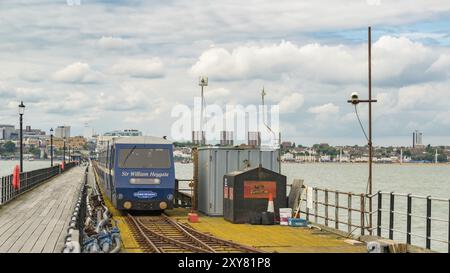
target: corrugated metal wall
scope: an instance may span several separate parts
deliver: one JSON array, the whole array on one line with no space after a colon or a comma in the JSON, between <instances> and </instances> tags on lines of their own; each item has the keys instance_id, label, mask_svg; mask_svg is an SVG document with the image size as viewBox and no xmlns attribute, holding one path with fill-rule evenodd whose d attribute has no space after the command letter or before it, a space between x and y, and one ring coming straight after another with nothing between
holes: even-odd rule
<instances>
[{"instance_id":1,"label":"corrugated metal wall","mask_svg":"<svg viewBox=\"0 0 450 273\"><path fill-rule=\"evenodd\" d=\"M198 207L199 211L211 216L223 216L223 176L230 172L241 170L247 167L254 168L260 165L275 172L279 172L279 150L274 150L270 151L266 150L262 151L256 147L251 149L216 147L202 147L198 149L199 174L198 189Z\"/></svg>"}]
</instances>

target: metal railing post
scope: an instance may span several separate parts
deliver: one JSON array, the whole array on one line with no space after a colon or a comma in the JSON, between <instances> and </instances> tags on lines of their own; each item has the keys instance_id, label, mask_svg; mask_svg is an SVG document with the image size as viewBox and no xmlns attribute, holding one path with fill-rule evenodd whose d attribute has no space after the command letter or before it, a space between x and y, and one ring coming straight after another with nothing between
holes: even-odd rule
<instances>
[{"instance_id":1,"label":"metal railing post","mask_svg":"<svg viewBox=\"0 0 450 273\"><path fill-rule=\"evenodd\" d=\"M339 229L339 194L336 190L335 195L335 228L338 229Z\"/></svg>"},{"instance_id":2,"label":"metal railing post","mask_svg":"<svg viewBox=\"0 0 450 273\"><path fill-rule=\"evenodd\" d=\"M448 245L448 253L450 253L450 198L449 200L448 215L448 243L447 241Z\"/></svg>"},{"instance_id":3,"label":"metal railing post","mask_svg":"<svg viewBox=\"0 0 450 273\"><path fill-rule=\"evenodd\" d=\"M315 200L314 204L315 214L314 212L315 218L315 223L318 223L318 192L317 188L314 188L314 194L315 192L314 196Z\"/></svg>"},{"instance_id":4,"label":"metal railing post","mask_svg":"<svg viewBox=\"0 0 450 273\"><path fill-rule=\"evenodd\" d=\"M395 197L392 191L390 194L390 200L389 223L389 239L393 240L393 236L394 220L394 209L395 205L394 202Z\"/></svg>"},{"instance_id":5,"label":"metal railing post","mask_svg":"<svg viewBox=\"0 0 450 273\"><path fill-rule=\"evenodd\" d=\"M360 197L360 219L361 235L364 235L365 231L365 205L364 194L361 194Z\"/></svg>"},{"instance_id":6,"label":"metal railing post","mask_svg":"<svg viewBox=\"0 0 450 273\"><path fill-rule=\"evenodd\" d=\"M382 195L381 191L378 191L377 195L378 199L377 204L377 236L380 236L381 238L381 234L382 216Z\"/></svg>"},{"instance_id":7,"label":"metal railing post","mask_svg":"<svg viewBox=\"0 0 450 273\"><path fill-rule=\"evenodd\" d=\"M325 226L328 226L328 189L325 189Z\"/></svg>"},{"instance_id":8,"label":"metal railing post","mask_svg":"<svg viewBox=\"0 0 450 273\"><path fill-rule=\"evenodd\" d=\"M352 231L352 194L350 191L348 194L348 225L348 233L350 234Z\"/></svg>"},{"instance_id":9,"label":"metal railing post","mask_svg":"<svg viewBox=\"0 0 450 273\"><path fill-rule=\"evenodd\" d=\"M431 245L431 201L430 197L432 196L427 196L427 209L426 228L426 248L429 249L430 249Z\"/></svg>"},{"instance_id":10,"label":"metal railing post","mask_svg":"<svg viewBox=\"0 0 450 273\"><path fill-rule=\"evenodd\" d=\"M412 199L411 194L408 194L407 197L407 225L406 238L406 242L407 244L411 244L411 222L412 204Z\"/></svg>"}]
</instances>

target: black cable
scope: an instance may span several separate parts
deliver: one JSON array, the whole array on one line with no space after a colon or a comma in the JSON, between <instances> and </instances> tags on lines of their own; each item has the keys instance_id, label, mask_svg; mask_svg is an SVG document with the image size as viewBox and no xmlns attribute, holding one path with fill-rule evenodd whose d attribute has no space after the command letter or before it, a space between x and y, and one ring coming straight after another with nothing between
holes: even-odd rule
<instances>
[{"instance_id":1,"label":"black cable","mask_svg":"<svg viewBox=\"0 0 450 273\"><path fill-rule=\"evenodd\" d=\"M369 141L368 137L363 126L358 113L357 108L355 103L354 105L355 113L357 117L359 124L362 130L367 141Z\"/></svg>"}]
</instances>

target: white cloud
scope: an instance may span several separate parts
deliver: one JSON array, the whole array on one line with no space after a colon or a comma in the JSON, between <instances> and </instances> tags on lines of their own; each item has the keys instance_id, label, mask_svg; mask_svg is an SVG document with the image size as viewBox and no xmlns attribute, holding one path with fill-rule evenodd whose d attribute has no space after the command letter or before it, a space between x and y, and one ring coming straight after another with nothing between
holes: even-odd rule
<instances>
[{"instance_id":1,"label":"white cloud","mask_svg":"<svg viewBox=\"0 0 450 273\"><path fill-rule=\"evenodd\" d=\"M142 78L159 78L164 76L164 66L162 62L159 58L153 58L149 59L123 59L113 66L111 70L113 74L117 74L126 75L133 77Z\"/></svg>"},{"instance_id":2,"label":"white cloud","mask_svg":"<svg viewBox=\"0 0 450 273\"><path fill-rule=\"evenodd\" d=\"M332 116L338 114L340 108L332 103L328 103L322 105L311 107L308 109L308 113L309 112L316 115L316 118L321 121L325 121L326 120Z\"/></svg>"},{"instance_id":3,"label":"white cloud","mask_svg":"<svg viewBox=\"0 0 450 273\"><path fill-rule=\"evenodd\" d=\"M134 46L134 44L130 41L117 37L110 37L112 36L106 37L104 36L98 40L98 46L103 49L117 50L118 49L128 49Z\"/></svg>"},{"instance_id":4,"label":"white cloud","mask_svg":"<svg viewBox=\"0 0 450 273\"><path fill-rule=\"evenodd\" d=\"M315 114L335 114L339 112L339 107L335 105L332 103L329 103L318 106L312 107L311 106L308 110L309 112Z\"/></svg>"},{"instance_id":5,"label":"white cloud","mask_svg":"<svg viewBox=\"0 0 450 273\"><path fill-rule=\"evenodd\" d=\"M56 81L70 83L95 83L101 81L104 76L99 72L92 70L89 64L85 63L77 62L65 67L65 68L54 73L52 78Z\"/></svg>"},{"instance_id":6,"label":"white cloud","mask_svg":"<svg viewBox=\"0 0 450 273\"><path fill-rule=\"evenodd\" d=\"M291 94L286 96L280 101L279 105L281 113L294 113L300 109L303 105L304 101L304 96L301 94L297 93L293 93Z\"/></svg>"},{"instance_id":7,"label":"white cloud","mask_svg":"<svg viewBox=\"0 0 450 273\"><path fill-rule=\"evenodd\" d=\"M235 80L253 78L258 78L278 80L287 75L287 78L301 78L307 80L334 83L361 83L366 81L367 69L367 45L348 46L342 45L324 45L313 43L301 46L284 41L278 44L238 46L230 51L224 48L214 48L208 49L201 54L198 60L190 69L191 75L199 75L206 74L218 79L227 80ZM391 85L400 85L410 82L430 81L436 79L436 74L431 73L427 70L432 66L434 73L438 70L448 72L448 60L443 55L431 48L403 37L382 36L373 45L373 77L378 84ZM432 65L435 60L441 60Z\"/></svg>"}]
</instances>

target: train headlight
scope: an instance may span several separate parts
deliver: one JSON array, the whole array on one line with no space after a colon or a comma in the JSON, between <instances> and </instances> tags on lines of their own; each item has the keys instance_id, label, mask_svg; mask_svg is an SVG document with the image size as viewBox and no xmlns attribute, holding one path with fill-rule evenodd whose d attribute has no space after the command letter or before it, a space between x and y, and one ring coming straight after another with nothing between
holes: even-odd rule
<instances>
[{"instance_id":1,"label":"train headlight","mask_svg":"<svg viewBox=\"0 0 450 273\"><path fill-rule=\"evenodd\" d=\"M127 209L131 209L132 205L133 204L129 201L125 201L123 205L124 208Z\"/></svg>"},{"instance_id":2,"label":"train headlight","mask_svg":"<svg viewBox=\"0 0 450 273\"><path fill-rule=\"evenodd\" d=\"M162 209L163 210L167 208L167 203L165 202L160 202L159 206L161 210Z\"/></svg>"}]
</instances>

